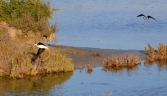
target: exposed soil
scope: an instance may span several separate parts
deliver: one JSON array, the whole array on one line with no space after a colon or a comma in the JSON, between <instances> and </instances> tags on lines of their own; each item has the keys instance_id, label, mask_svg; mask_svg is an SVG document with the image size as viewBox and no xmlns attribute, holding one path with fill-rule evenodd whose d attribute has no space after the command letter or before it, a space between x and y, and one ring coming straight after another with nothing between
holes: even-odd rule
<instances>
[{"instance_id":1,"label":"exposed soil","mask_svg":"<svg viewBox=\"0 0 167 96\"><path fill-rule=\"evenodd\" d=\"M102 65L102 63L103 59L109 57L113 55L118 55L116 56L122 55L133 54L131 55L139 56L141 60L142 59L145 59L147 54L146 53L144 50L123 50L107 49L92 48L80 47L75 47L65 46L61 46L49 45L53 47L54 47L59 51L61 52L59 53L66 55L67 57L72 59L74 64L75 68L80 68L84 67L89 64L93 67L103 66Z\"/></svg>"}]
</instances>

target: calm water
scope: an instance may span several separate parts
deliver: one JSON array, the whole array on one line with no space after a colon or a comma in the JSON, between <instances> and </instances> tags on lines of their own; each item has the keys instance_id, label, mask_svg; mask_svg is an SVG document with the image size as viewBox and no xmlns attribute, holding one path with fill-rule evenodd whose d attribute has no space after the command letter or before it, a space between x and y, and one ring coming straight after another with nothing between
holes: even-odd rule
<instances>
[{"instance_id":1,"label":"calm water","mask_svg":"<svg viewBox=\"0 0 167 96\"><path fill-rule=\"evenodd\" d=\"M140 1L128 0L91 0L51 0L51 5L57 8L61 8L65 10L55 12L51 21L53 23L57 23L59 30L56 34L57 38L56 44L72 46L83 47L103 48L112 49L137 49L142 50L149 43L156 48L159 43L167 44L166 35L167 37L167 13L165 9L167 9L167 0L138 0ZM142 17L135 17L142 13L146 15L150 15L157 19L157 22L153 20L150 20L150 23L146 22Z\"/></svg>"},{"instance_id":2,"label":"calm water","mask_svg":"<svg viewBox=\"0 0 167 96\"><path fill-rule=\"evenodd\" d=\"M85 69L81 71L79 70L75 70L72 74L72 72L64 74L51 74L44 76L37 76L29 78L17 80L11 80L8 78L0 78L0 94L4 96L4 95L9 96L21 96L19 95L26 96L107 96L105 95L114 96L166 96L167 92L167 64L156 64L158 63L150 64L144 64L142 61L142 64L130 69L114 70L103 71L101 66L93 69L95 70L91 73L87 73ZM108 95L111 93L113 95Z\"/></svg>"}]
</instances>

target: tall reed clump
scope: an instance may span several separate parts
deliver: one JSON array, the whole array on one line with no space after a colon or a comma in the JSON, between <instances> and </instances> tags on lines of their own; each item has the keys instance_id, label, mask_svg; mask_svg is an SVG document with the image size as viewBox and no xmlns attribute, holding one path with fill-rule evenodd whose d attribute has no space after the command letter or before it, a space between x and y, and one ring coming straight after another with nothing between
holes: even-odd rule
<instances>
[{"instance_id":1,"label":"tall reed clump","mask_svg":"<svg viewBox=\"0 0 167 96\"><path fill-rule=\"evenodd\" d=\"M163 45L165 44L159 43L159 44L157 49L154 49L148 42L148 48L145 47L145 50L148 54L147 59L149 62L153 62L157 60L163 60L167 58L167 46Z\"/></svg>"},{"instance_id":2,"label":"tall reed clump","mask_svg":"<svg viewBox=\"0 0 167 96\"><path fill-rule=\"evenodd\" d=\"M55 32L56 30L56 25L49 25L49 20L51 17L54 11L58 10L57 9L51 8L49 2L45 2L42 0L0 0L0 22L4 21L8 23L9 25L18 29L21 29L25 34L30 31L42 33L40 34L45 37L49 37L50 34Z\"/></svg>"},{"instance_id":3,"label":"tall reed clump","mask_svg":"<svg viewBox=\"0 0 167 96\"><path fill-rule=\"evenodd\" d=\"M129 54L130 55L126 55L116 56L114 55L108 58L105 58L102 63L104 63L102 64L106 67L118 68L127 67L132 67L140 63L141 63L141 62L138 56L131 55Z\"/></svg>"}]
</instances>

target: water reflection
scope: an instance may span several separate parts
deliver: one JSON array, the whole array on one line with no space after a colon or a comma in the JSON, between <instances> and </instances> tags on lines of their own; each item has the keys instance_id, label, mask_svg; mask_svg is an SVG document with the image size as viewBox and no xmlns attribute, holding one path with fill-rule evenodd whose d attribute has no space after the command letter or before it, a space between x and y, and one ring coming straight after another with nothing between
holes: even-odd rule
<instances>
[{"instance_id":1,"label":"water reflection","mask_svg":"<svg viewBox=\"0 0 167 96\"><path fill-rule=\"evenodd\" d=\"M0 94L2 94L6 96L7 95L43 95L47 94L49 90L53 87L57 85L63 84L65 82L70 79L73 74L73 72L68 72L70 73L66 73L62 74L63 73L55 74L48 74L44 76L36 76L27 78L19 79L11 79L7 77L6 78L4 77L0 77Z\"/></svg>"},{"instance_id":2,"label":"water reflection","mask_svg":"<svg viewBox=\"0 0 167 96\"><path fill-rule=\"evenodd\" d=\"M147 68L155 65L156 64L159 70L160 71L164 69L167 69L167 59L163 60L156 60L155 62L151 62L147 60L146 59L144 63L145 67L147 67Z\"/></svg>"},{"instance_id":3,"label":"water reflection","mask_svg":"<svg viewBox=\"0 0 167 96\"><path fill-rule=\"evenodd\" d=\"M110 72L115 73L121 73L127 71L125 72L130 73L136 71L137 71L140 65L134 65L136 66L128 67L124 68L124 67L117 68L113 67L115 68L111 67L110 68L106 67L102 67L104 68L101 70Z\"/></svg>"}]
</instances>

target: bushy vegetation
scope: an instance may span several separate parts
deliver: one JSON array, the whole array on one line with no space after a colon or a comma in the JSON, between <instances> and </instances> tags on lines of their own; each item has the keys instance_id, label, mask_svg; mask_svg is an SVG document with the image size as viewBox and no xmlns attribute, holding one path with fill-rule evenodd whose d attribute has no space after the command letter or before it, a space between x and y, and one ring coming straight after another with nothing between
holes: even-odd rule
<instances>
[{"instance_id":1,"label":"bushy vegetation","mask_svg":"<svg viewBox=\"0 0 167 96\"><path fill-rule=\"evenodd\" d=\"M148 42L148 46L147 44L148 48L146 47L145 46L145 50L148 54L147 59L149 62L153 62L157 60L162 60L167 59L167 46L163 45L165 44L159 43L159 44L157 49L154 49Z\"/></svg>"},{"instance_id":2,"label":"bushy vegetation","mask_svg":"<svg viewBox=\"0 0 167 96\"><path fill-rule=\"evenodd\" d=\"M43 37L49 37L49 35L57 28L54 26L50 26L49 24L49 20L48 20L51 16L54 10L55 9L51 9L49 3L46 3L40 0L0 0L0 32L0 76L8 75L13 78L22 78L26 76L30 76L39 74L43 74L61 72L73 71L74 67L72 61L65 56L61 54L53 48L49 48L54 54L55 52L55 56L50 56L50 54L46 51L39 56L36 60L37 61L32 62L32 59L37 52L38 48L34 46L34 43L37 43L37 41L41 41L42 36ZM20 29L22 32L24 33L20 33Z\"/></svg>"},{"instance_id":3,"label":"bushy vegetation","mask_svg":"<svg viewBox=\"0 0 167 96\"><path fill-rule=\"evenodd\" d=\"M11 26L20 29L25 33L29 32L27 31L39 32L42 34L40 35L47 37L52 33L56 31L56 25L49 25L49 17L50 19L53 13L56 9L52 8L52 10L48 1L47 3L42 0L0 0L0 22L4 21L8 23Z\"/></svg>"},{"instance_id":4,"label":"bushy vegetation","mask_svg":"<svg viewBox=\"0 0 167 96\"><path fill-rule=\"evenodd\" d=\"M141 63L141 61L138 56L130 55L131 54L127 55L123 55L117 56L114 55L108 58L105 58L102 63L103 63L104 66L108 68L112 67L110 68L115 68L119 69L117 68L128 67L132 67L140 63Z\"/></svg>"},{"instance_id":5,"label":"bushy vegetation","mask_svg":"<svg viewBox=\"0 0 167 96\"><path fill-rule=\"evenodd\" d=\"M1 76L8 75L13 78L22 78L26 76L30 76L40 74L55 73L60 72L64 72L73 71L74 67L73 63L72 63L71 59L69 59L65 56L61 54L53 48L50 48L50 49L55 55L56 56L52 56L48 53L50 52L44 51L44 52L35 62L31 62L33 57L37 52L38 48L32 45L27 46L26 44L21 42L17 41L8 40L7 42L0 42L1 46L0 47L0 74Z\"/></svg>"},{"instance_id":6,"label":"bushy vegetation","mask_svg":"<svg viewBox=\"0 0 167 96\"><path fill-rule=\"evenodd\" d=\"M15 57L11 58L11 62L9 60L9 63L11 63L10 75L11 77L16 78L23 78L24 76L31 75L43 74L52 73L65 72L72 71L74 68L74 66L71 60L67 58L63 55L61 54L57 51L52 50L55 55L56 56L52 56L46 51L37 59L35 63L32 63L31 60L32 54L35 54L37 50L35 52L27 51L29 52L24 54L20 55L22 54L17 54Z\"/></svg>"}]
</instances>

